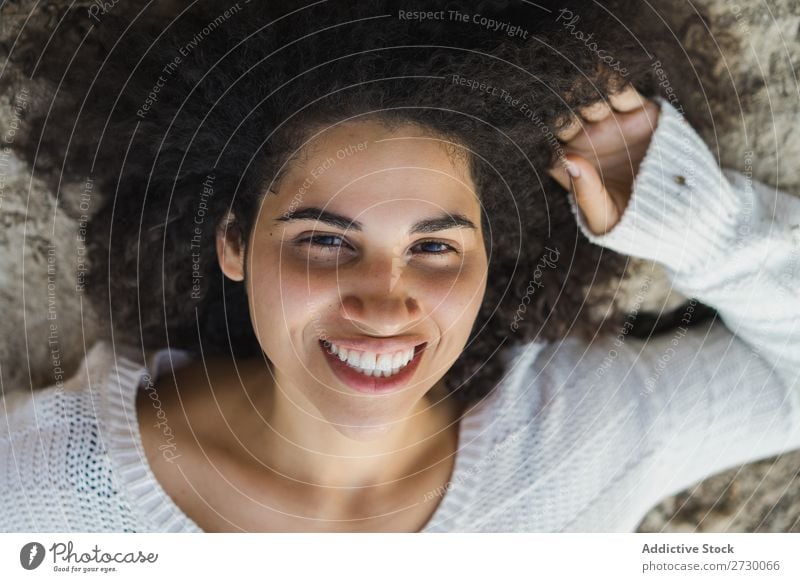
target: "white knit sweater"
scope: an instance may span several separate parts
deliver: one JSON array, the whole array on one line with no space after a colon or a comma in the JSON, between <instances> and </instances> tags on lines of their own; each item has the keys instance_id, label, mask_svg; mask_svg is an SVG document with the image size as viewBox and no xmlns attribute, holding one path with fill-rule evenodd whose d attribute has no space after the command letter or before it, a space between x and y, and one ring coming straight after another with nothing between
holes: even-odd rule
<instances>
[{"instance_id":1,"label":"white knit sweater","mask_svg":"<svg viewBox=\"0 0 800 582\"><path fill-rule=\"evenodd\" d=\"M592 236L579 215L582 230L597 245L664 264L676 289L718 309L723 321L696 328L682 328L646 342L629 337L625 326L616 337L600 338L588 345L573 339L550 344L534 343L506 350L507 375L460 424L459 450L449 489L442 496L419 502L439 504L423 531L590 532L633 532L645 513L661 499L724 469L800 447L800 200L721 169L699 137L670 105L662 101L660 122L636 180L633 197L620 222L607 236ZM102 342L93 346L77 375L61 386L26 394L10 394L0 405L0 531L201 532L164 491L145 460L135 409L135 394L146 372L155 377L189 359L184 352L161 350L144 361Z\"/></svg>"}]
</instances>

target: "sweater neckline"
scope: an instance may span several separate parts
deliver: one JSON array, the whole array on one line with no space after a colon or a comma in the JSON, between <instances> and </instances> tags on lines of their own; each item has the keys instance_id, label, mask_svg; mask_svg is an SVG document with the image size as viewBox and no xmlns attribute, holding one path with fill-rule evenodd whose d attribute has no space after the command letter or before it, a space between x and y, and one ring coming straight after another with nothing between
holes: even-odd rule
<instances>
[{"instance_id":1,"label":"sweater neckline","mask_svg":"<svg viewBox=\"0 0 800 582\"><path fill-rule=\"evenodd\" d=\"M162 487L151 468L144 451L136 405L137 393L149 382L154 382L170 365L176 369L192 360L186 351L173 348L165 348L155 352L143 363L112 352L112 366L104 381L105 413L108 435L107 446L118 484L125 493L132 509L153 531L203 533L203 529L182 510ZM471 407L462 417L459 423L456 457L450 479L432 515L419 533L450 531L470 504L471 495L475 488L466 486L470 479L471 469L482 458L488 438L481 438L487 427L487 418L501 390L497 385L483 400Z\"/></svg>"}]
</instances>

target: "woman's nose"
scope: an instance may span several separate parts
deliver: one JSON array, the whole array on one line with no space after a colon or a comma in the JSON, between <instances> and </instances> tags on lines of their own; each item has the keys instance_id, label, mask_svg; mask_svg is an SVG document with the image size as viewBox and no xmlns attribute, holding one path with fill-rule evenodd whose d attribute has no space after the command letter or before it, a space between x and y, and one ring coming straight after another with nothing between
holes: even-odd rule
<instances>
[{"instance_id":1,"label":"woman's nose","mask_svg":"<svg viewBox=\"0 0 800 582\"><path fill-rule=\"evenodd\" d=\"M394 335L412 326L422 318L422 309L412 281L406 270L406 261L401 257L395 255L378 257L368 261L364 259L360 265L347 273L347 282L342 281L340 272L341 316L345 319L350 320L362 330L379 335Z\"/></svg>"}]
</instances>

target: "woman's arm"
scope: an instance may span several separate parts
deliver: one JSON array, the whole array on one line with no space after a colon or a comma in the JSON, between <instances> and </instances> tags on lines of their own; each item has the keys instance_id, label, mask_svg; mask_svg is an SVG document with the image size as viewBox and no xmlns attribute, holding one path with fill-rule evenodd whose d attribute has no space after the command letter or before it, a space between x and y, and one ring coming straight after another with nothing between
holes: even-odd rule
<instances>
[{"instance_id":1,"label":"woman's arm","mask_svg":"<svg viewBox=\"0 0 800 582\"><path fill-rule=\"evenodd\" d=\"M658 124L635 179L631 196L618 221L606 234L596 234L590 226L591 217L577 204L572 204L583 233L594 243L627 255L655 261L664 266L677 290L715 308L729 329L775 366L775 372L786 385L797 382L800 371L800 199L752 180L736 172L720 170L714 157L694 130L670 104L662 102Z\"/></svg>"},{"instance_id":2,"label":"woman's arm","mask_svg":"<svg viewBox=\"0 0 800 582\"><path fill-rule=\"evenodd\" d=\"M753 181L735 172L723 171L698 135L672 106L664 101L643 158L630 164L638 168L629 199L615 202L603 184L623 185L624 179L600 180L597 159L575 153L567 142L567 160L580 166L581 177L567 183L578 223L586 236L595 243L621 253L658 262L665 267L676 290L718 310L721 320L701 327L679 327L675 331L644 342L627 337L625 327L617 337L595 342L587 352L570 355L578 359L572 381L579 377L608 386L608 397L621 391L636 402L637 422L626 438L638 440L649 461L636 480L638 495L631 491L628 500L640 502L642 512L661 499L724 469L800 447L800 199ZM575 194L582 179L583 190Z\"/></svg>"}]
</instances>

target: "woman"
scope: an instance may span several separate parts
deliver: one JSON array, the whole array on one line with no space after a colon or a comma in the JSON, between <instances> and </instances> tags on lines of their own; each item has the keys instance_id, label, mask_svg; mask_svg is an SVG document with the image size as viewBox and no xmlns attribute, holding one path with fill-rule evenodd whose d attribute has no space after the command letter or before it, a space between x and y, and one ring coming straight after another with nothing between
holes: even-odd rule
<instances>
[{"instance_id":1,"label":"woman","mask_svg":"<svg viewBox=\"0 0 800 582\"><path fill-rule=\"evenodd\" d=\"M111 62L93 77L79 66L68 75L57 121L38 120L54 151L80 127L63 166L72 177L91 174L110 194L92 222L90 293L108 320L108 339L95 345L68 386L6 401L3 530L204 531L630 531L657 500L723 468L800 446L797 233L798 201L719 169L705 145L670 103L658 98L649 61L604 10L579 2L566 22L556 3L469 8L459 2L428 12L386 2L331 11L331 6L239 8L125 30L134 20L108 15L97 46L79 50L75 62L86 65L97 49ZM676 289L716 308L724 321L639 341L604 296L586 292L615 282L629 254L666 265ZM595 34L597 46L613 48L626 68L617 71L574 30L580 25ZM621 2L610 13L633 9Z\"/></svg>"}]
</instances>

